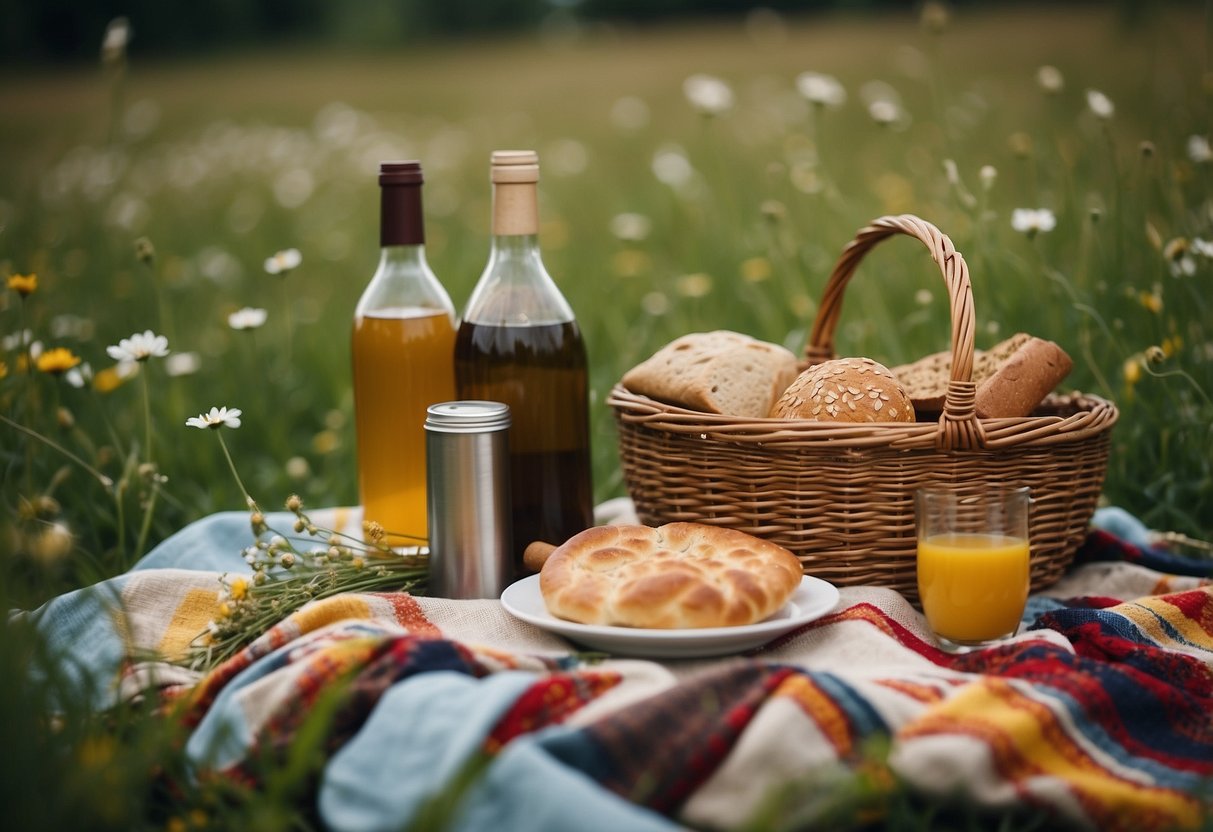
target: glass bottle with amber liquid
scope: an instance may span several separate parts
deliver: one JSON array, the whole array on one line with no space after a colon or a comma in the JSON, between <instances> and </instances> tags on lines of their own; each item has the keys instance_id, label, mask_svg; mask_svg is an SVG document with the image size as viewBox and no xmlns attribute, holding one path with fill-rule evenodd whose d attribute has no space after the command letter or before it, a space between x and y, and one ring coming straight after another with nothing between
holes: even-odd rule
<instances>
[{"instance_id":1,"label":"glass bottle with amber liquid","mask_svg":"<svg viewBox=\"0 0 1213 832\"><path fill-rule=\"evenodd\" d=\"M421 192L423 176L419 162L382 162L379 173L381 254L378 267L354 310L352 357L359 488L365 519L376 521L390 533L386 541L393 546L419 545L427 535L425 434L424 427L428 405L455 399L453 352L456 328L453 304L426 261Z\"/></svg>"},{"instance_id":2,"label":"glass bottle with amber liquid","mask_svg":"<svg viewBox=\"0 0 1213 832\"><path fill-rule=\"evenodd\" d=\"M485 269L470 298L458 330L455 348L456 387L459 398L498 401L510 405L511 419L509 446L515 573L520 572L522 550L537 539L557 545L593 524L588 409L588 380L586 350L572 310L543 265L538 240L538 155L531 151L497 151L491 155L491 179L493 190L491 253Z\"/></svg>"}]
</instances>

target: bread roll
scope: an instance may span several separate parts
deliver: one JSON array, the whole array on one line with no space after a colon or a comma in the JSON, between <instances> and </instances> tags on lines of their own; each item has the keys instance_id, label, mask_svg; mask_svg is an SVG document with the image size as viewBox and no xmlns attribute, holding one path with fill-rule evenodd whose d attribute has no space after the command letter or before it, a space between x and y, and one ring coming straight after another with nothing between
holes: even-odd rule
<instances>
[{"instance_id":1,"label":"bread roll","mask_svg":"<svg viewBox=\"0 0 1213 832\"><path fill-rule=\"evenodd\" d=\"M823 362L807 369L796 378L772 408L770 415L775 418L851 422L915 422L914 409L905 391L889 369L870 358L842 358Z\"/></svg>"},{"instance_id":2,"label":"bread roll","mask_svg":"<svg viewBox=\"0 0 1213 832\"><path fill-rule=\"evenodd\" d=\"M1020 417L1029 415L1040 403L1072 370L1072 360L1057 344L1023 333L1018 333L988 350L974 352L972 380L976 385L976 415L981 418ZM937 413L942 411L951 369L951 352L940 352L892 370L906 388L918 412Z\"/></svg>"},{"instance_id":3,"label":"bread roll","mask_svg":"<svg viewBox=\"0 0 1213 832\"><path fill-rule=\"evenodd\" d=\"M625 374L621 382L632 392L695 410L741 417L765 417L777 397L795 377L798 369L796 357L785 348L734 332L720 331L693 333L680 337Z\"/></svg>"},{"instance_id":4,"label":"bread roll","mask_svg":"<svg viewBox=\"0 0 1213 832\"><path fill-rule=\"evenodd\" d=\"M588 624L667 629L737 626L764 620L782 607L799 585L803 574L799 560L785 548L739 531L693 523L672 523L656 528L639 525L599 526L581 532L553 551L540 572L540 589L548 610L557 617Z\"/></svg>"}]
</instances>

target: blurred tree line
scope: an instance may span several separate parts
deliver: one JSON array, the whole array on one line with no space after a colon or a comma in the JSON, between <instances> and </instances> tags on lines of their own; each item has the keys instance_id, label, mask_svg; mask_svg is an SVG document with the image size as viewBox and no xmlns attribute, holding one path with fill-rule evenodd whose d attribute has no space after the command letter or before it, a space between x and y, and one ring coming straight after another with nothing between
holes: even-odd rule
<instances>
[{"instance_id":1,"label":"blurred tree line","mask_svg":"<svg viewBox=\"0 0 1213 832\"><path fill-rule=\"evenodd\" d=\"M0 64L80 62L96 59L108 23L119 16L128 19L133 36L128 50L135 54L193 54L279 43L303 43L374 47L477 34L536 28L546 23L606 20L639 24L677 17L737 16L760 7L787 14L831 10L868 11L917 9L924 0L194 0L0 0ZM1151 5L1151 0L1114 0L1126 22L1138 17ZM988 0L948 0L948 6L994 5ZM1086 0L1090 5L1102 4L1100 0Z\"/></svg>"}]
</instances>

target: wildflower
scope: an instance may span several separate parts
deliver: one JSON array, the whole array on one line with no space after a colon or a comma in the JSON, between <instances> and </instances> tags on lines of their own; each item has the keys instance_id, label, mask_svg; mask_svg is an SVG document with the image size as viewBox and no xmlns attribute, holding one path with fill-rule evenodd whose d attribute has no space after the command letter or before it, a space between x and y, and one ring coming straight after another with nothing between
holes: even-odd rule
<instances>
[{"instance_id":1,"label":"wildflower","mask_svg":"<svg viewBox=\"0 0 1213 832\"><path fill-rule=\"evenodd\" d=\"M1139 356L1133 356L1125 360L1122 367L1122 374L1126 383L1131 386L1135 384L1140 380L1141 372L1141 365Z\"/></svg>"},{"instance_id":2,"label":"wildflower","mask_svg":"<svg viewBox=\"0 0 1213 832\"><path fill-rule=\"evenodd\" d=\"M74 354L68 348L59 347L48 350L39 355L35 363L38 370L45 373L58 376L80 364L82 359Z\"/></svg>"},{"instance_id":3,"label":"wildflower","mask_svg":"<svg viewBox=\"0 0 1213 832\"><path fill-rule=\"evenodd\" d=\"M1030 209L1020 208L1013 211L1011 225L1014 230L1026 234L1030 239L1040 232L1048 232L1054 229L1056 225L1055 215L1048 209L1043 208L1037 209Z\"/></svg>"},{"instance_id":4,"label":"wildflower","mask_svg":"<svg viewBox=\"0 0 1213 832\"><path fill-rule=\"evenodd\" d=\"M746 259L741 264L741 274L742 280L748 283L757 283L765 281L771 277L772 271L772 266L769 260L764 257L759 256Z\"/></svg>"},{"instance_id":5,"label":"wildflower","mask_svg":"<svg viewBox=\"0 0 1213 832\"><path fill-rule=\"evenodd\" d=\"M619 214L612 218L610 225L611 232L620 240L638 242L647 238L651 229L651 221L645 216L638 213L629 212Z\"/></svg>"},{"instance_id":6,"label":"wildflower","mask_svg":"<svg viewBox=\"0 0 1213 832\"><path fill-rule=\"evenodd\" d=\"M31 344L33 337L32 330L27 328L6 336L0 339L0 348L10 352L22 347L32 348Z\"/></svg>"},{"instance_id":7,"label":"wildflower","mask_svg":"<svg viewBox=\"0 0 1213 832\"><path fill-rule=\"evenodd\" d=\"M1190 249L1193 254L1208 258L1213 258L1213 242L1207 241L1200 238L1194 238L1191 242Z\"/></svg>"},{"instance_id":8,"label":"wildflower","mask_svg":"<svg viewBox=\"0 0 1213 832\"><path fill-rule=\"evenodd\" d=\"M110 65L119 64L125 57L126 51L131 35L131 28L126 17L117 17L110 21L106 28L101 47L101 56L103 63Z\"/></svg>"},{"instance_id":9,"label":"wildflower","mask_svg":"<svg viewBox=\"0 0 1213 832\"><path fill-rule=\"evenodd\" d=\"M295 564L296 558L290 551L282 554L280 561L282 566L287 569L292 568Z\"/></svg>"},{"instance_id":10,"label":"wildflower","mask_svg":"<svg viewBox=\"0 0 1213 832\"><path fill-rule=\"evenodd\" d=\"M899 120L900 114L900 109L896 102L888 99L878 99L868 103L868 112L873 121L882 126L887 126Z\"/></svg>"},{"instance_id":11,"label":"wildflower","mask_svg":"<svg viewBox=\"0 0 1213 832\"><path fill-rule=\"evenodd\" d=\"M8 367L6 362L0 360L0 380L6 377L8 373Z\"/></svg>"},{"instance_id":12,"label":"wildflower","mask_svg":"<svg viewBox=\"0 0 1213 832\"><path fill-rule=\"evenodd\" d=\"M7 279L7 287L16 292L24 298L36 291L38 282L36 274L32 273L27 275L12 274Z\"/></svg>"},{"instance_id":13,"label":"wildflower","mask_svg":"<svg viewBox=\"0 0 1213 832\"><path fill-rule=\"evenodd\" d=\"M787 210L785 205L781 202L777 200L765 200L760 207L760 212L767 221L774 223L778 222L786 218Z\"/></svg>"},{"instance_id":14,"label":"wildflower","mask_svg":"<svg viewBox=\"0 0 1213 832\"><path fill-rule=\"evenodd\" d=\"M217 429L224 426L234 429L239 428L241 424L240 416L242 412L240 409L223 407L212 407L209 412L187 419L186 425L202 429L208 428Z\"/></svg>"},{"instance_id":15,"label":"wildflower","mask_svg":"<svg viewBox=\"0 0 1213 832\"><path fill-rule=\"evenodd\" d=\"M678 277L677 286L678 293L685 297L692 298L702 298L710 293L713 283L710 275L702 273L695 273Z\"/></svg>"},{"instance_id":16,"label":"wildflower","mask_svg":"<svg viewBox=\"0 0 1213 832\"><path fill-rule=\"evenodd\" d=\"M1036 79L1038 84L1044 92L1051 94L1058 94L1064 89L1064 78L1059 69L1051 65L1043 65L1037 70Z\"/></svg>"},{"instance_id":17,"label":"wildflower","mask_svg":"<svg viewBox=\"0 0 1213 832\"><path fill-rule=\"evenodd\" d=\"M132 376L138 365L134 362L126 361L102 370L96 374L93 380L93 387L99 392L105 394L114 391Z\"/></svg>"},{"instance_id":18,"label":"wildflower","mask_svg":"<svg viewBox=\"0 0 1213 832\"><path fill-rule=\"evenodd\" d=\"M286 461L284 468L287 475L294 479L304 479L310 474L310 466L306 458L299 456L293 456Z\"/></svg>"},{"instance_id":19,"label":"wildflower","mask_svg":"<svg viewBox=\"0 0 1213 832\"><path fill-rule=\"evenodd\" d=\"M980 169L979 176L983 190L988 191L992 188L997 178L997 169L990 165L985 165Z\"/></svg>"},{"instance_id":20,"label":"wildflower","mask_svg":"<svg viewBox=\"0 0 1213 832\"><path fill-rule=\"evenodd\" d=\"M174 353L167 357L165 364L165 372L172 377L190 375L198 371L201 362L198 353L194 352Z\"/></svg>"},{"instance_id":21,"label":"wildflower","mask_svg":"<svg viewBox=\"0 0 1213 832\"><path fill-rule=\"evenodd\" d=\"M801 72L796 79L796 87L801 96L811 103L817 105L832 108L837 108L843 105L847 98L846 90L835 77L827 74L815 72Z\"/></svg>"},{"instance_id":22,"label":"wildflower","mask_svg":"<svg viewBox=\"0 0 1213 832\"><path fill-rule=\"evenodd\" d=\"M946 27L949 21L949 13L946 5L938 0L929 0L923 6L920 19L923 26L929 31L936 33L942 32Z\"/></svg>"},{"instance_id":23,"label":"wildflower","mask_svg":"<svg viewBox=\"0 0 1213 832\"><path fill-rule=\"evenodd\" d=\"M1163 302L1160 291L1156 288L1150 292L1140 291L1138 298L1143 307L1153 313L1157 314L1161 312L1163 308Z\"/></svg>"},{"instance_id":24,"label":"wildflower","mask_svg":"<svg viewBox=\"0 0 1213 832\"><path fill-rule=\"evenodd\" d=\"M302 510L303 502L301 498L296 494L291 494L285 502L285 508L289 511L296 513Z\"/></svg>"},{"instance_id":25,"label":"wildflower","mask_svg":"<svg viewBox=\"0 0 1213 832\"><path fill-rule=\"evenodd\" d=\"M263 325L267 318L267 309L246 307L228 315L228 325L235 330L255 329Z\"/></svg>"},{"instance_id":26,"label":"wildflower","mask_svg":"<svg viewBox=\"0 0 1213 832\"><path fill-rule=\"evenodd\" d=\"M118 361L131 361L142 362L152 357L162 357L168 354L167 340L166 336L159 336L149 329L142 333L136 333L125 339L121 339L118 345L107 346L107 354Z\"/></svg>"},{"instance_id":27,"label":"wildflower","mask_svg":"<svg viewBox=\"0 0 1213 832\"><path fill-rule=\"evenodd\" d=\"M146 265L151 265L155 257L155 250L151 241L146 237L140 237L135 240L134 247L136 259L140 262Z\"/></svg>"},{"instance_id":28,"label":"wildflower","mask_svg":"<svg viewBox=\"0 0 1213 832\"><path fill-rule=\"evenodd\" d=\"M52 562L60 560L71 552L75 538L67 525L61 522L54 522L46 526L35 542L35 554L45 562Z\"/></svg>"},{"instance_id":29,"label":"wildflower","mask_svg":"<svg viewBox=\"0 0 1213 832\"><path fill-rule=\"evenodd\" d=\"M1110 120L1115 112L1115 108L1111 100L1103 93L1097 90L1091 89L1086 90L1087 106L1095 116L1102 120Z\"/></svg>"},{"instance_id":30,"label":"wildflower","mask_svg":"<svg viewBox=\"0 0 1213 832\"><path fill-rule=\"evenodd\" d=\"M694 169L681 148L672 145L668 145L661 148L655 153L651 164L651 168L656 178L665 185L676 188L688 184L694 176Z\"/></svg>"},{"instance_id":31,"label":"wildflower","mask_svg":"<svg viewBox=\"0 0 1213 832\"><path fill-rule=\"evenodd\" d=\"M958 188L961 184L958 167L955 161L949 158L943 160L943 165L946 177L950 185Z\"/></svg>"},{"instance_id":32,"label":"wildflower","mask_svg":"<svg viewBox=\"0 0 1213 832\"><path fill-rule=\"evenodd\" d=\"M648 271L651 266L651 260L645 252L635 249L625 249L615 253L612 257L612 266L615 273L623 277L636 277Z\"/></svg>"},{"instance_id":33,"label":"wildflower","mask_svg":"<svg viewBox=\"0 0 1213 832\"><path fill-rule=\"evenodd\" d=\"M91 366L86 362L76 367L69 369L65 375L65 381L74 388L79 389L84 387L88 384L93 381L94 376Z\"/></svg>"},{"instance_id":34,"label":"wildflower","mask_svg":"<svg viewBox=\"0 0 1213 832\"><path fill-rule=\"evenodd\" d=\"M732 90L722 79L706 74L694 74L686 79L683 84L683 91L692 107L698 112L709 117L723 114L733 107L734 97Z\"/></svg>"},{"instance_id":35,"label":"wildflower","mask_svg":"<svg viewBox=\"0 0 1213 832\"><path fill-rule=\"evenodd\" d=\"M1193 162L1199 164L1207 163L1213 160L1213 148L1211 148L1207 137L1200 135L1194 135L1189 137L1187 144L1187 151L1189 159Z\"/></svg>"},{"instance_id":36,"label":"wildflower","mask_svg":"<svg viewBox=\"0 0 1213 832\"><path fill-rule=\"evenodd\" d=\"M382 542L386 536L386 532L382 525L378 522L373 520L367 520L362 523L364 533L369 541L375 543Z\"/></svg>"},{"instance_id":37,"label":"wildflower","mask_svg":"<svg viewBox=\"0 0 1213 832\"><path fill-rule=\"evenodd\" d=\"M1167 260L1172 275L1178 277L1195 275L1196 269L1196 261L1192 255L1189 242L1183 237L1173 239L1167 243L1163 250L1163 256Z\"/></svg>"},{"instance_id":38,"label":"wildflower","mask_svg":"<svg viewBox=\"0 0 1213 832\"><path fill-rule=\"evenodd\" d=\"M237 601L241 600L246 597L248 586L248 582L245 578L237 576L227 586L230 598Z\"/></svg>"},{"instance_id":39,"label":"wildflower","mask_svg":"<svg viewBox=\"0 0 1213 832\"><path fill-rule=\"evenodd\" d=\"M926 306L932 302L934 295L929 289L923 288L917 291L915 295L915 301L920 305Z\"/></svg>"},{"instance_id":40,"label":"wildflower","mask_svg":"<svg viewBox=\"0 0 1213 832\"><path fill-rule=\"evenodd\" d=\"M1160 346L1152 345L1145 350L1145 357L1148 363L1153 364L1161 364L1166 360L1167 356L1164 350Z\"/></svg>"},{"instance_id":41,"label":"wildflower","mask_svg":"<svg viewBox=\"0 0 1213 832\"><path fill-rule=\"evenodd\" d=\"M641 300L641 306L647 314L657 317L668 313L670 306L669 298L662 292L654 291L646 294Z\"/></svg>"},{"instance_id":42,"label":"wildflower","mask_svg":"<svg viewBox=\"0 0 1213 832\"><path fill-rule=\"evenodd\" d=\"M301 254L295 247L277 252L265 261L264 266L265 271L272 275L280 275L284 276L301 264Z\"/></svg>"},{"instance_id":43,"label":"wildflower","mask_svg":"<svg viewBox=\"0 0 1213 832\"><path fill-rule=\"evenodd\" d=\"M1008 136L1008 147L1014 156L1021 158L1027 158L1032 154L1033 148L1033 141L1030 135L1022 131L1018 131Z\"/></svg>"},{"instance_id":44,"label":"wildflower","mask_svg":"<svg viewBox=\"0 0 1213 832\"><path fill-rule=\"evenodd\" d=\"M1144 139L1139 146L1139 151L1143 159L1152 158L1155 154L1156 148L1153 142Z\"/></svg>"},{"instance_id":45,"label":"wildflower","mask_svg":"<svg viewBox=\"0 0 1213 832\"><path fill-rule=\"evenodd\" d=\"M76 422L74 415L71 410L65 407L58 407L56 410L56 423L61 430L70 430L75 426Z\"/></svg>"}]
</instances>

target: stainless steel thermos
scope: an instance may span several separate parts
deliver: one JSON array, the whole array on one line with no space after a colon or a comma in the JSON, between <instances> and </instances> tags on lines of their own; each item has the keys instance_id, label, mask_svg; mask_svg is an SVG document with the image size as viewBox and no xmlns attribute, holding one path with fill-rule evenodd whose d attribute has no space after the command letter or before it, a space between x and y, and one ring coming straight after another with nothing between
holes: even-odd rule
<instances>
[{"instance_id":1,"label":"stainless steel thermos","mask_svg":"<svg viewBox=\"0 0 1213 832\"><path fill-rule=\"evenodd\" d=\"M430 553L429 586L432 596L462 599L497 598L513 578L511 552L512 538L508 435L510 424L509 406L498 402L468 400L433 404L428 409L425 423L427 464L427 508Z\"/></svg>"}]
</instances>

